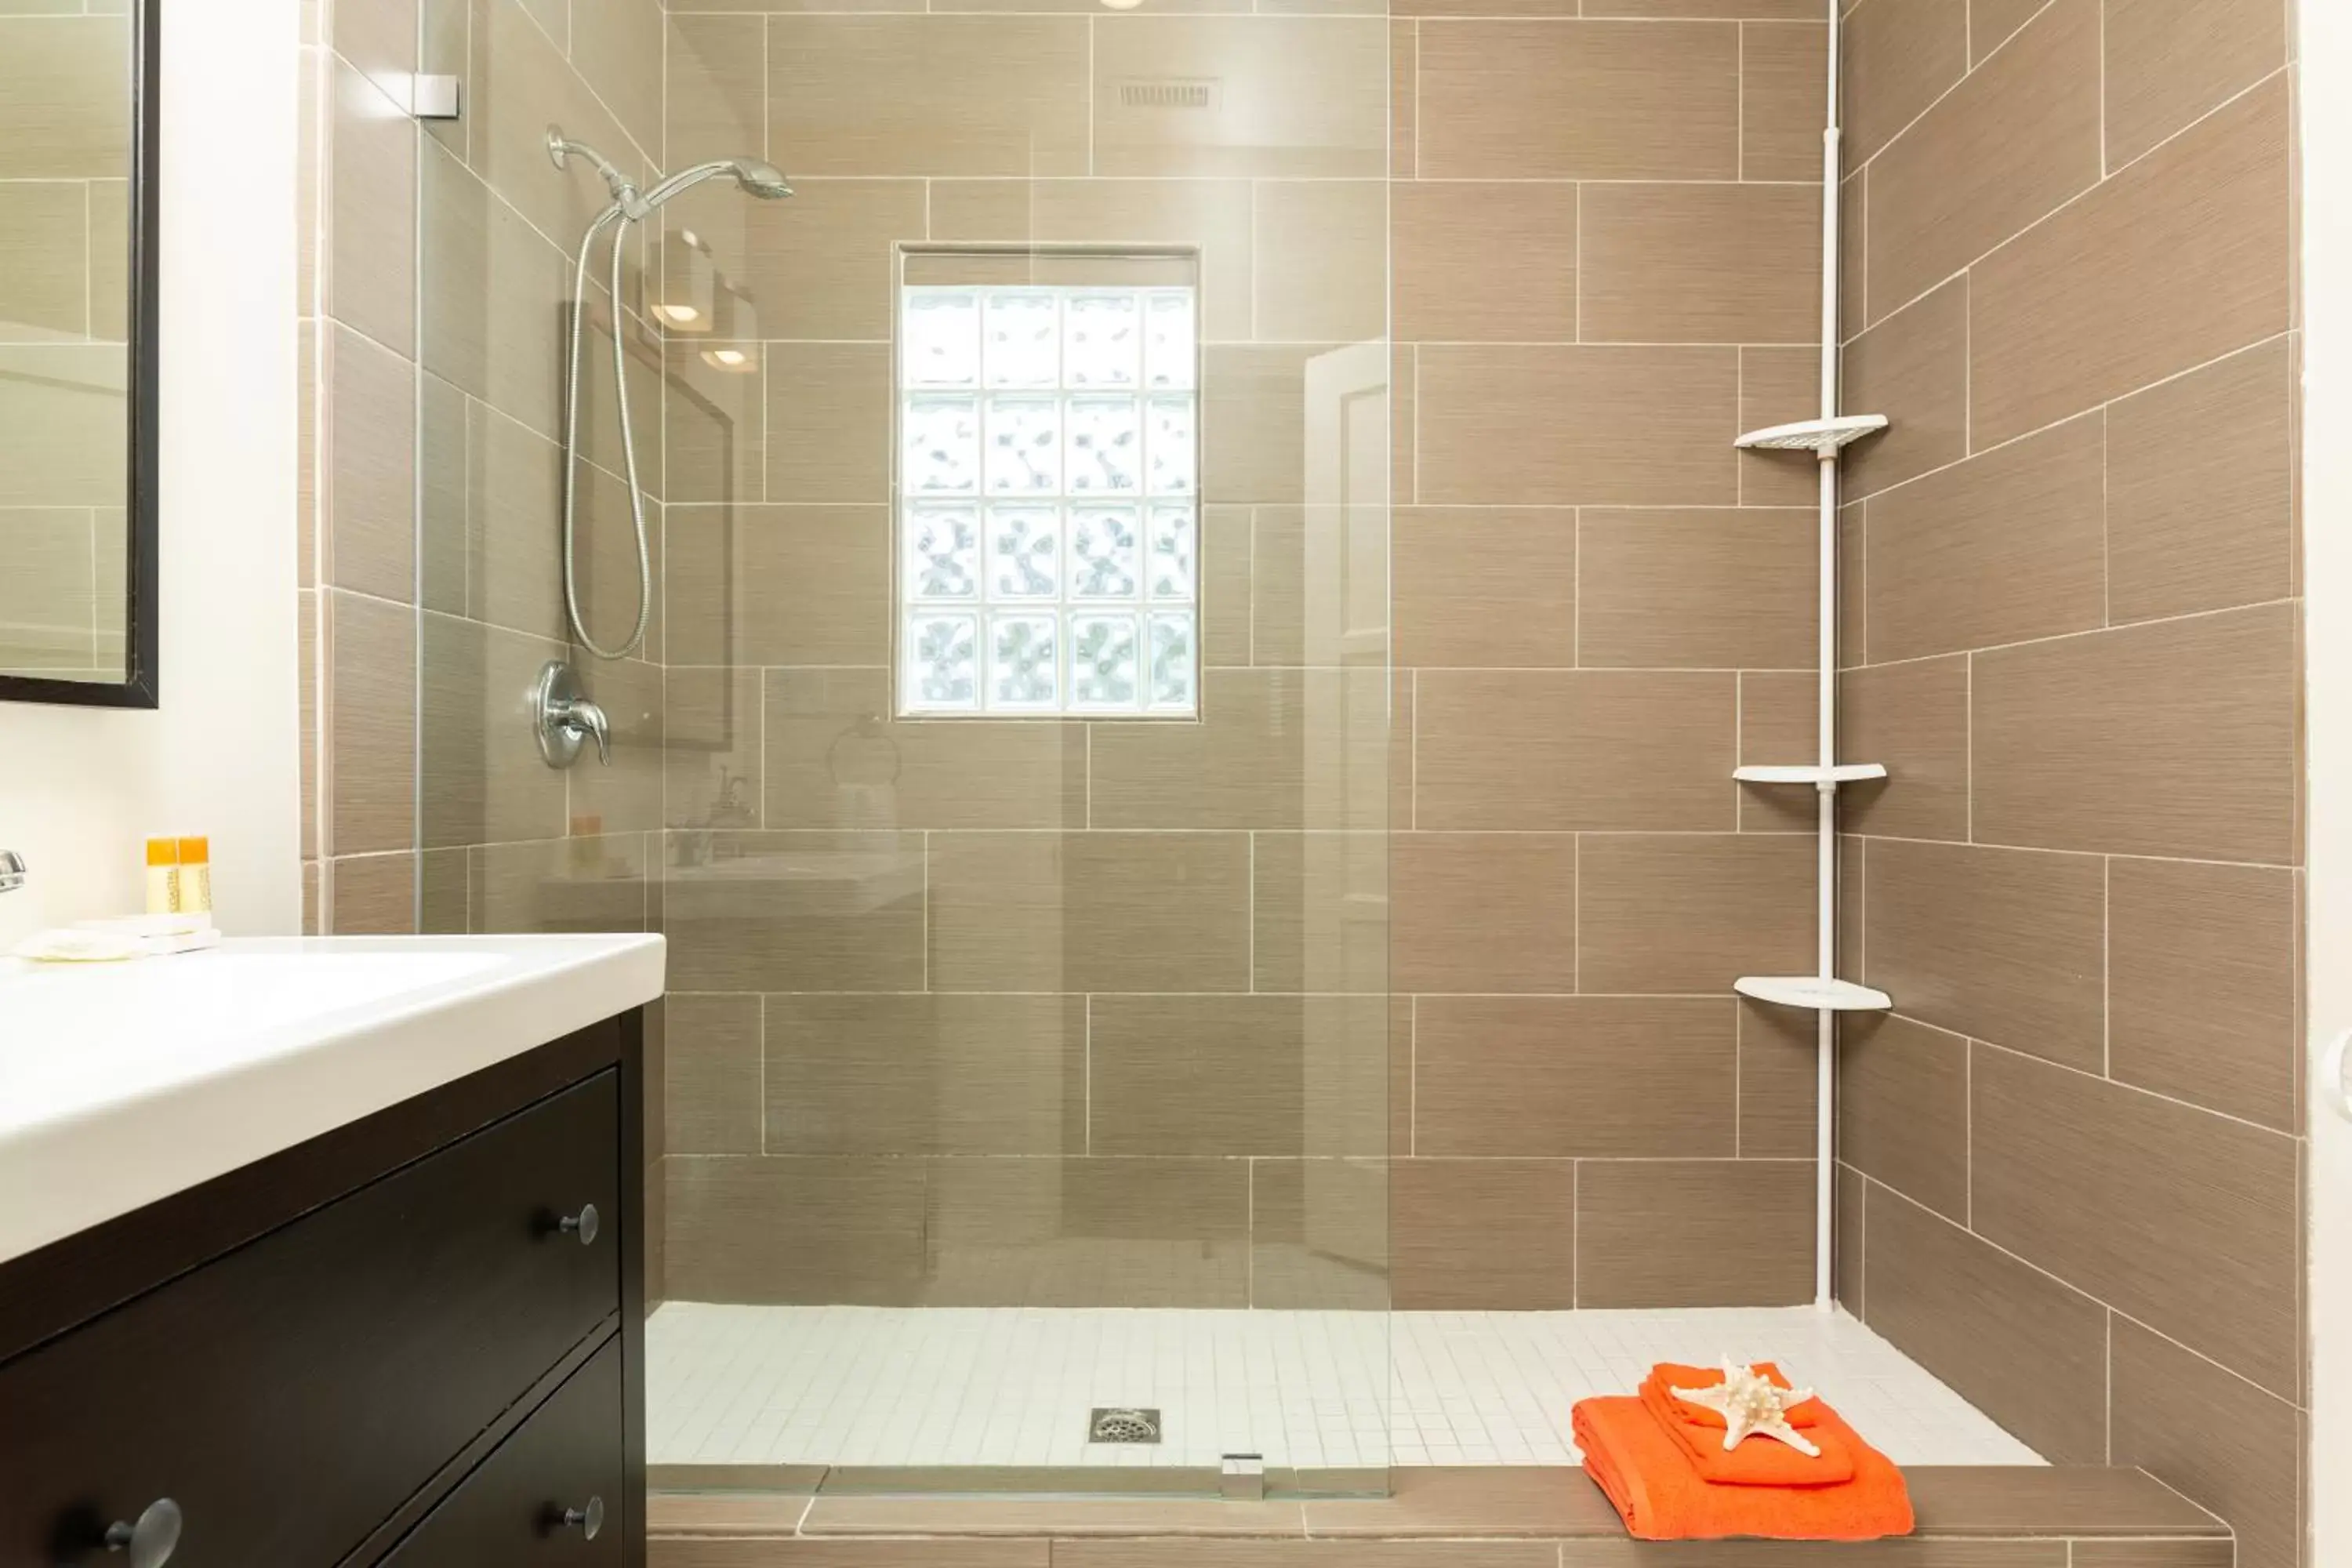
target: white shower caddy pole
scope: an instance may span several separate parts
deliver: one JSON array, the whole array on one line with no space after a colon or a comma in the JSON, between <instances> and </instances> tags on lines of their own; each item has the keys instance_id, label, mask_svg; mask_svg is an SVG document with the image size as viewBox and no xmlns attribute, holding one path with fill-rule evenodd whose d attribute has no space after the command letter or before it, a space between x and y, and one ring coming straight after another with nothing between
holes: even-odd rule
<instances>
[{"instance_id":1,"label":"white shower caddy pole","mask_svg":"<svg viewBox=\"0 0 2352 1568\"><path fill-rule=\"evenodd\" d=\"M1840 0L1828 0L1827 108L1823 135L1821 395L1818 418L1745 434L1735 443L1742 448L1810 450L1819 461L1817 758L1811 766L1740 766L1734 776L1754 784L1811 784L1817 792L1816 965L1811 976L1743 977L1734 984L1738 994L1767 1003L1811 1009L1817 1013L1817 1144L1815 1253L1815 1305L1825 1311L1834 1306L1833 1258L1835 1174L1836 1013L1891 1007L1885 994L1835 978L1837 914L1836 791L1840 784L1887 776L1882 764L1837 763L1836 730L1838 501L1840 453L1844 446L1887 425L1881 416L1839 415L1841 174L1840 83Z\"/></svg>"},{"instance_id":2,"label":"white shower caddy pole","mask_svg":"<svg viewBox=\"0 0 2352 1568\"><path fill-rule=\"evenodd\" d=\"M1827 99L1822 142L1822 210L1821 418L1832 421L1839 412L1839 363L1842 220L1841 0L1828 0ZM1826 770L1836 762L1837 558L1838 448L1829 446L1819 452L1818 763ZM1815 1307L1827 1311L1834 1307L1833 1258L1835 1175L1836 1014L1825 1008L1817 1014L1817 1047ZM1833 781L1817 785L1817 973L1834 975L1837 903L1836 796Z\"/></svg>"}]
</instances>

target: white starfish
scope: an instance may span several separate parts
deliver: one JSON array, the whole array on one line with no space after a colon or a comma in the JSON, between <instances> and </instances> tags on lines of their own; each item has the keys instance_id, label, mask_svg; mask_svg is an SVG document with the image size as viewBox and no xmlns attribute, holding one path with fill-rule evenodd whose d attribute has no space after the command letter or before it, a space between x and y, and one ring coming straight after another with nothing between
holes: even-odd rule
<instances>
[{"instance_id":1,"label":"white starfish","mask_svg":"<svg viewBox=\"0 0 2352 1568\"><path fill-rule=\"evenodd\" d=\"M1817 1457L1821 1450L1787 1422L1787 1412L1813 1396L1812 1389L1784 1390L1756 1372L1753 1366L1738 1365L1727 1356L1723 1359L1724 1382L1699 1389L1671 1387L1673 1395L1722 1415L1727 1424L1723 1449L1730 1451L1749 1436L1760 1435L1778 1439L1807 1456Z\"/></svg>"}]
</instances>

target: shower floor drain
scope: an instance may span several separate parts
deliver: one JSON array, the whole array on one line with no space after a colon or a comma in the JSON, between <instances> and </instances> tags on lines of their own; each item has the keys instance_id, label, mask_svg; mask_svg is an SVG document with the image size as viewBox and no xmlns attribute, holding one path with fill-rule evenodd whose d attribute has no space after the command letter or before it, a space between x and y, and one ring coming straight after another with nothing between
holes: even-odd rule
<instances>
[{"instance_id":1,"label":"shower floor drain","mask_svg":"<svg viewBox=\"0 0 2352 1568\"><path fill-rule=\"evenodd\" d=\"M1160 1443L1162 1432L1161 1411L1157 1408L1129 1407L1094 1407L1090 1414L1087 1442L1119 1445L1155 1445Z\"/></svg>"}]
</instances>

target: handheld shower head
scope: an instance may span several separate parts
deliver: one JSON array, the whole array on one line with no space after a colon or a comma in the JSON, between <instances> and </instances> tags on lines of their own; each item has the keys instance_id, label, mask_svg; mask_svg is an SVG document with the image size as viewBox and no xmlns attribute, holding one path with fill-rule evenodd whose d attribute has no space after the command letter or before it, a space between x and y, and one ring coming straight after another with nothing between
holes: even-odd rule
<instances>
[{"instance_id":1,"label":"handheld shower head","mask_svg":"<svg viewBox=\"0 0 2352 1568\"><path fill-rule=\"evenodd\" d=\"M747 193L761 199L777 199L793 195L793 189L782 172L766 161L751 158L740 158L732 161L730 167L735 178Z\"/></svg>"},{"instance_id":2,"label":"handheld shower head","mask_svg":"<svg viewBox=\"0 0 2352 1568\"><path fill-rule=\"evenodd\" d=\"M642 192L620 169L586 144L568 139L558 126L549 125L544 144L552 162L561 170L575 156L588 159L611 189L613 204L589 222L574 266L573 299L563 394L562 565L565 603L572 632L589 651L605 658L623 658L642 644L650 618L652 575L646 517L638 477L628 390L628 358L619 321L626 236L632 225L644 223L668 199L705 181L730 175L748 195L768 201L793 195L784 173L764 160L747 156L703 163L680 171ZM590 633L580 605L575 563L581 344L589 293L587 279L590 254L598 235L609 226L612 231L607 289L616 320L611 340L625 478L637 553L638 609L635 628L626 642L610 648L596 642Z\"/></svg>"},{"instance_id":3,"label":"handheld shower head","mask_svg":"<svg viewBox=\"0 0 2352 1568\"><path fill-rule=\"evenodd\" d=\"M785 175L773 165L757 158L742 157L710 162L688 167L663 180L643 195L640 204L647 213L690 187L721 176L731 177L745 193L761 199L778 199L793 194Z\"/></svg>"}]
</instances>

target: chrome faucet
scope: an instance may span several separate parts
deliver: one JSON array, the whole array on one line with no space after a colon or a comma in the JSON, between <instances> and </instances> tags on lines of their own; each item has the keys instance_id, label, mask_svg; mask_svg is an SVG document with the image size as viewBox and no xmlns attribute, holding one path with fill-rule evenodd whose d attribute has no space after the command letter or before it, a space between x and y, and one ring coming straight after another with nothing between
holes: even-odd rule
<instances>
[{"instance_id":1,"label":"chrome faucet","mask_svg":"<svg viewBox=\"0 0 2352 1568\"><path fill-rule=\"evenodd\" d=\"M27 884L28 873L25 861L19 854L12 851L0 851L0 893L15 892Z\"/></svg>"},{"instance_id":2,"label":"chrome faucet","mask_svg":"<svg viewBox=\"0 0 2352 1568\"><path fill-rule=\"evenodd\" d=\"M543 759L551 768L567 769L575 763L586 740L593 738L601 764L611 765L610 726L602 708L585 696L572 669L563 661L552 660L544 666L533 690L531 707L534 713L538 742Z\"/></svg>"}]
</instances>

